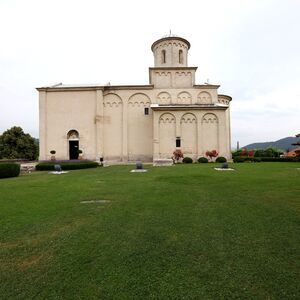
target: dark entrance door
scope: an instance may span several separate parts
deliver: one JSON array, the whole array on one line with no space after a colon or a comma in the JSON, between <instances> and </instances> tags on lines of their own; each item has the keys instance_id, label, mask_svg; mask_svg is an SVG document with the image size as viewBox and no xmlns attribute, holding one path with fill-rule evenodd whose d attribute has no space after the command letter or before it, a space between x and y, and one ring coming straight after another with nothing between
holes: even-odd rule
<instances>
[{"instance_id":1,"label":"dark entrance door","mask_svg":"<svg viewBox=\"0 0 300 300\"><path fill-rule=\"evenodd\" d=\"M78 154L79 146L79 141L69 141L69 156L70 160L74 159L78 159L79 153Z\"/></svg>"}]
</instances>

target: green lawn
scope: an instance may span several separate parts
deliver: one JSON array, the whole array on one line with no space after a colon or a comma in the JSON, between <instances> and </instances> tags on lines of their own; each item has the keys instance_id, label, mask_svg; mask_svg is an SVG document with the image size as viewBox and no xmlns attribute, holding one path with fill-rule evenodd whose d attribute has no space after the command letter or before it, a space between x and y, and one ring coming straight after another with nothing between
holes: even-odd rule
<instances>
[{"instance_id":1,"label":"green lawn","mask_svg":"<svg viewBox=\"0 0 300 300\"><path fill-rule=\"evenodd\" d=\"M246 163L234 165L236 172L216 172L211 164L178 165L173 167L150 168L148 173L129 173L133 166L121 166L73 171L59 176L38 172L14 178L0 180L0 299L208 299L300 299L300 174L300 163ZM108 203L81 204L82 200L112 200Z\"/></svg>"}]
</instances>

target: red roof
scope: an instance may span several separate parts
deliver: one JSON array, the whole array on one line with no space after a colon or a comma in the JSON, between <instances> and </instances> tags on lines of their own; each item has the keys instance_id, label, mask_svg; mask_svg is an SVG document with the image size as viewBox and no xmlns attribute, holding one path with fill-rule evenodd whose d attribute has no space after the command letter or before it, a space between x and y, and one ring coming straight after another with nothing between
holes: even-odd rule
<instances>
[{"instance_id":1,"label":"red roof","mask_svg":"<svg viewBox=\"0 0 300 300\"><path fill-rule=\"evenodd\" d=\"M285 156L292 157L293 157L297 156L300 150L300 147L293 149L285 154Z\"/></svg>"}]
</instances>

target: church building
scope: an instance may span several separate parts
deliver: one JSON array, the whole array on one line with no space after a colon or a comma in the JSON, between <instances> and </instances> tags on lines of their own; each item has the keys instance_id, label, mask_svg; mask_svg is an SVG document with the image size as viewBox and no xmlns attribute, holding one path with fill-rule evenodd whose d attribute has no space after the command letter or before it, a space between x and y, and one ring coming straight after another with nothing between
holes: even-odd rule
<instances>
[{"instance_id":1,"label":"church building","mask_svg":"<svg viewBox=\"0 0 300 300\"><path fill-rule=\"evenodd\" d=\"M230 96L218 94L219 85L195 84L195 74L197 67L188 66L188 52L191 44L185 39L180 37L170 36L159 39L150 46L154 56L154 67L149 67L149 85L69 85L61 84L36 88L39 92L39 116L40 160L49 160L51 157L50 150L56 150L55 156L57 160L77 159L81 149L83 158L97 161L101 158L109 162L127 162L139 160L146 162L164 158L171 158L174 150L180 149L184 155L196 159L205 155L206 151L217 150L220 156L231 158L230 125Z\"/></svg>"}]
</instances>

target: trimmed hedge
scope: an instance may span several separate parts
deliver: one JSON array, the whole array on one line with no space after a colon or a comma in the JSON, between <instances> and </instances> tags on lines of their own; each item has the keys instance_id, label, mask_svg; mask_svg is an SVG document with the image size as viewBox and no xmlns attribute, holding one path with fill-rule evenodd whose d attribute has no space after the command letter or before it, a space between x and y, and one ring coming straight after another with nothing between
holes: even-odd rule
<instances>
[{"instance_id":1,"label":"trimmed hedge","mask_svg":"<svg viewBox=\"0 0 300 300\"><path fill-rule=\"evenodd\" d=\"M208 163L208 159L205 157L201 157L198 159L198 163Z\"/></svg>"},{"instance_id":2,"label":"trimmed hedge","mask_svg":"<svg viewBox=\"0 0 300 300\"><path fill-rule=\"evenodd\" d=\"M261 158L255 157L247 157L241 156L243 157L238 156L233 158L234 163L252 162L261 162Z\"/></svg>"},{"instance_id":3,"label":"trimmed hedge","mask_svg":"<svg viewBox=\"0 0 300 300\"><path fill-rule=\"evenodd\" d=\"M221 157L217 157L216 162L219 163L223 163L227 162L227 159L225 157L219 156Z\"/></svg>"},{"instance_id":4,"label":"trimmed hedge","mask_svg":"<svg viewBox=\"0 0 300 300\"><path fill-rule=\"evenodd\" d=\"M235 163L252 162L300 162L300 157L234 157L233 160Z\"/></svg>"},{"instance_id":5,"label":"trimmed hedge","mask_svg":"<svg viewBox=\"0 0 300 300\"><path fill-rule=\"evenodd\" d=\"M48 170L54 171L54 165L60 165L63 171L64 170L73 170L78 169L95 168L99 166L99 165L97 162L87 161L84 162L69 162L71 163L65 162L46 162L40 163L36 165L36 170L41 171L50 171Z\"/></svg>"},{"instance_id":6,"label":"trimmed hedge","mask_svg":"<svg viewBox=\"0 0 300 300\"><path fill-rule=\"evenodd\" d=\"M0 163L0 178L4 178L15 177L19 176L20 172L20 164L14 163Z\"/></svg>"},{"instance_id":7,"label":"trimmed hedge","mask_svg":"<svg viewBox=\"0 0 300 300\"><path fill-rule=\"evenodd\" d=\"M193 159L189 157L184 157L182 161L184 163L193 163Z\"/></svg>"},{"instance_id":8,"label":"trimmed hedge","mask_svg":"<svg viewBox=\"0 0 300 300\"><path fill-rule=\"evenodd\" d=\"M300 162L300 157L261 157L261 161L266 162Z\"/></svg>"}]
</instances>

